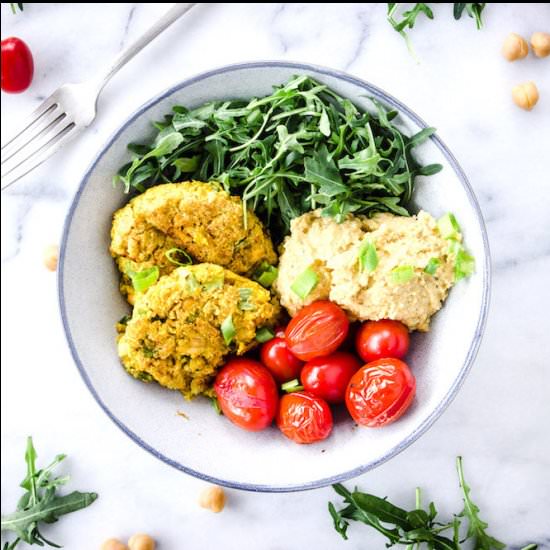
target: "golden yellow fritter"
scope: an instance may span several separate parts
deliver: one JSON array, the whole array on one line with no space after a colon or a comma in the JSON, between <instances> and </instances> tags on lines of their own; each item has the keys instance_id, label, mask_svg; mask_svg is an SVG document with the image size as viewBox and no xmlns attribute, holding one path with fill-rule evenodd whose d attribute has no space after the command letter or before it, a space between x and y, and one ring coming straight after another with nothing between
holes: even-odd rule
<instances>
[{"instance_id":1,"label":"golden yellow fritter","mask_svg":"<svg viewBox=\"0 0 550 550\"><path fill-rule=\"evenodd\" d=\"M177 268L170 274L161 278L145 292L137 295L132 316L118 342L118 352L124 367L133 376L145 381L155 381L168 388L180 390L187 399L200 394L210 394L213 380L217 371L228 354L234 353L240 356L256 344L256 332L264 326L274 327L280 311L278 304L268 291L257 283L216 265L204 263L192 266ZM227 342L231 327L234 327L234 336Z\"/></svg>"},{"instance_id":2,"label":"golden yellow fritter","mask_svg":"<svg viewBox=\"0 0 550 550\"><path fill-rule=\"evenodd\" d=\"M165 256L170 249L182 249L197 262L206 262L220 265L238 274L251 274L257 266L263 262L274 264L277 259L272 243L258 218L249 210L246 216L246 228L242 201L237 197L231 196L216 183L185 182L181 183L159 185L151 188L133 199L114 215L111 237L112 241L110 250L122 274L121 292L127 296L130 303L134 303L134 294L130 279L124 274L129 270L137 271L157 265L161 276L171 273L177 266Z\"/></svg>"}]
</instances>

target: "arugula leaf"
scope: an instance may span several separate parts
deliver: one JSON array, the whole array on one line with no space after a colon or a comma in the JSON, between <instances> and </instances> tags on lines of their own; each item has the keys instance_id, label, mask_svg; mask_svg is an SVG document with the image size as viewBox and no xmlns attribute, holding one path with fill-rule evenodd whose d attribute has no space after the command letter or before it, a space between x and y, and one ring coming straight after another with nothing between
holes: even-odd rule
<instances>
[{"instance_id":1,"label":"arugula leaf","mask_svg":"<svg viewBox=\"0 0 550 550\"><path fill-rule=\"evenodd\" d=\"M459 480L459 484L463 494L464 508L459 516L467 518L468 522L468 528L466 538L474 538L474 545L477 550L500 550L507 546L485 532L489 525L479 517L479 507L472 502L470 495L470 488L465 481L463 472L462 457L458 456L456 460L456 464Z\"/></svg>"},{"instance_id":2,"label":"arugula leaf","mask_svg":"<svg viewBox=\"0 0 550 550\"><path fill-rule=\"evenodd\" d=\"M414 157L413 150L434 132L432 128L422 130L414 136L406 136L392 121L398 114L373 100L374 112L362 111L349 100L340 96L326 86L304 75L299 75L273 90L272 94L259 98L212 101L191 110L175 105L173 112L154 124L158 131L155 139L148 143L129 146L134 158L120 169L114 180L122 184L126 192L142 192L151 186L184 178L219 182L228 193L241 196L245 204L243 214L246 222L246 208L251 208L269 228L273 239L278 242L288 233L291 219L320 207L324 216L331 216L341 223L349 213L371 216L378 212L391 212L398 215L408 215L407 207L417 175L432 175L441 169L440 165L421 166Z\"/></svg>"},{"instance_id":3,"label":"arugula leaf","mask_svg":"<svg viewBox=\"0 0 550 550\"><path fill-rule=\"evenodd\" d=\"M486 3L454 3L453 15L456 20L460 19L465 9L469 16L475 19L477 30L481 29L483 25L482 18L482 13L486 6Z\"/></svg>"},{"instance_id":4,"label":"arugula leaf","mask_svg":"<svg viewBox=\"0 0 550 550\"><path fill-rule=\"evenodd\" d=\"M62 516L84 508L93 503L99 496L95 493L85 493L74 491L66 495L61 496L56 494L57 488L68 482L69 476L52 478L53 469L67 456L62 454L56 456L50 465L40 470L35 469L37 456L31 437L28 437L25 455L25 460L27 467L27 473L20 485L26 491L18 502L16 512L1 517L1 531L13 531L17 536L13 541L4 545L4 550L14 550L21 541L29 544L42 546L46 544L53 547L59 548L60 546L46 539L39 530L39 523L52 523L56 521Z\"/></svg>"}]
</instances>

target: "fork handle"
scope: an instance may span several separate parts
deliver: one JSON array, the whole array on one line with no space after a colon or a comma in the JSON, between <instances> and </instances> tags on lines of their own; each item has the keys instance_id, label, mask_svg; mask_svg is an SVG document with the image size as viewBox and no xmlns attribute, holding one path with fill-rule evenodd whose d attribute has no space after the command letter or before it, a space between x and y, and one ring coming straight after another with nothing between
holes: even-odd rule
<instances>
[{"instance_id":1,"label":"fork handle","mask_svg":"<svg viewBox=\"0 0 550 550\"><path fill-rule=\"evenodd\" d=\"M100 79L99 92L113 76L129 61L162 32L179 18L196 5L196 3L177 3L169 10L137 40L122 51L116 58L106 72Z\"/></svg>"}]
</instances>

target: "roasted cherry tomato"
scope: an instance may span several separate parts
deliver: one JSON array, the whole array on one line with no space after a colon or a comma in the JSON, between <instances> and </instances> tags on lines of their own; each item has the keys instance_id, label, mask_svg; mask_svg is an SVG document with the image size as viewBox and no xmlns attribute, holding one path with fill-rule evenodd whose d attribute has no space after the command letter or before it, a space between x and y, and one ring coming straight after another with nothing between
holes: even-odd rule
<instances>
[{"instance_id":1,"label":"roasted cherry tomato","mask_svg":"<svg viewBox=\"0 0 550 550\"><path fill-rule=\"evenodd\" d=\"M276 421L277 425L283 434L290 439L298 443L304 444L313 443L325 439L330 435L333 425L332 413L329 406L324 400L313 395L307 392L296 392L284 395L281 399Z\"/></svg>"},{"instance_id":2,"label":"roasted cherry tomato","mask_svg":"<svg viewBox=\"0 0 550 550\"><path fill-rule=\"evenodd\" d=\"M324 399L330 403L339 403L345 401L346 389L351 378L356 371L361 367L361 363L354 355L344 352L337 352L330 355L313 359L305 364L300 375L301 384L303 385L305 390L316 396Z\"/></svg>"},{"instance_id":3,"label":"roasted cherry tomato","mask_svg":"<svg viewBox=\"0 0 550 550\"><path fill-rule=\"evenodd\" d=\"M317 301L306 306L291 320L286 329L285 335L290 351L297 357L305 361L331 353L337 350L346 338L349 328L349 322L345 313L339 306L329 301Z\"/></svg>"},{"instance_id":4,"label":"roasted cherry tomato","mask_svg":"<svg viewBox=\"0 0 550 550\"><path fill-rule=\"evenodd\" d=\"M236 425L246 430L257 431L264 429L271 424L277 411L278 399L278 393L276 384L270 373L261 363L248 359L235 359L228 362L217 375L214 385L215 392L221 409L224 415Z\"/></svg>"},{"instance_id":5,"label":"roasted cherry tomato","mask_svg":"<svg viewBox=\"0 0 550 550\"><path fill-rule=\"evenodd\" d=\"M22 92L28 88L32 81L34 69L33 57L29 48L23 40L15 37L10 37L1 41L1 89L6 92L11 93L18 93Z\"/></svg>"},{"instance_id":6,"label":"roasted cherry tomato","mask_svg":"<svg viewBox=\"0 0 550 550\"><path fill-rule=\"evenodd\" d=\"M275 328L274 333L275 337L278 338L283 338L285 337L285 333L286 327L282 326L279 326Z\"/></svg>"},{"instance_id":7,"label":"roasted cherry tomato","mask_svg":"<svg viewBox=\"0 0 550 550\"><path fill-rule=\"evenodd\" d=\"M354 374L349 383L346 393L346 405L352 417L358 424L370 427L378 427L386 425L396 420L404 413L411 403L414 397L416 388L416 381L408 366L403 361L393 358L385 358L367 364Z\"/></svg>"},{"instance_id":8,"label":"roasted cherry tomato","mask_svg":"<svg viewBox=\"0 0 550 550\"><path fill-rule=\"evenodd\" d=\"M369 362L388 357L401 359L405 356L409 348L410 339L408 329L401 322L392 320L380 320L378 321L369 321L362 324L358 331L356 338L356 346L357 352L365 362Z\"/></svg>"},{"instance_id":9,"label":"roasted cherry tomato","mask_svg":"<svg viewBox=\"0 0 550 550\"><path fill-rule=\"evenodd\" d=\"M260 357L263 364L271 373L277 382L283 383L299 377L303 362L293 355L288 348L287 342L284 338L276 337L262 345L260 353Z\"/></svg>"}]
</instances>

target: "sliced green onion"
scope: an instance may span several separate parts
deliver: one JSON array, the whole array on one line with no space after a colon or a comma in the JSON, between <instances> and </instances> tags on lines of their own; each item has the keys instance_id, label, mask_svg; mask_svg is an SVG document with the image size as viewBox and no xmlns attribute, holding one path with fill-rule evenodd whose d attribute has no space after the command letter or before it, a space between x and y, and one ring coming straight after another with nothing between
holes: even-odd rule
<instances>
[{"instance_id":1,"label":"sliced green onion","mask_svg":"<svg viewBox=\"0 0 550 550\"><path fill-rule=\"evenodd\" d=\"M189 272L185 280L186 285L187 289L189 292L193 292L199 288L200 286L196 278L193 273Z\"/></svg>"},{"instance_id":2,"label":"sliced green onion","mask_svg":"<svg viewBox=\"0 0 550 550\"><path fill-rule=\"evenodd\" d=\"M459 239L461 229L455 217L452 213L448 213L443 216L437 221L437 226L442 237L446 239Z\"/></svg>"},{"instance_id":3,"label":"sliced green onion","mask_svg":"<svg viewBox=\"0 0 550 550\"><path fill-rule=\"evenodd\" d=\"M174 247L170 249L165 252L165 257L172 263L179 266L186 266L190 265L194 262L187 252L182 249ZM184 258L184 261L179 260L174 256L178 255Z\"/></svg>"},{"instance_id":4,"label":"sliced green onion","mask_svg":"<svg viewBox=\"0 0 550 550\"><path fill-rule=\"evenodd\" d=\"M438 259L440 258L432 257L428 262L425 268L424 267L424 272L428 274L434 276L441 263L442 262Z\"/></svg>"},{"instance_id":5,"label":"sliced green onion","mask_svg":"<svg viewBox=\"0 0 550 550\"><path fill-rule=\"evenodd\" d=\"M462 247L459 251L456 256L454 270L454 277L455 281L458 281L473 274L475 270L475 258L473 257Z\"/></svg>"},{"instance_id":6,"label":"sliced green onion","mask_svg":"<svg viewBox=\"0 0 550 550\"><path fill-rule=\"evenodd\" d=\"M271 287L278 275L278 270L275 266L270 265L266 262L262 262L258 270L257 269L253 278L256 281L266 288Z\"/></svg>"},{"instance_id":7,"label":"sliced green onion","mask_svg":"<svg viewBox=\"0 0 550 550\"><path fill-rule=\"evenodd\" d=\"M281 385L281 390L287 393L290 393L303 390L305 388L299 383L301 382L297 379L293 379L293 380L286 382Z\"/></svg>"},{"instance_id":8,"label":"sliced green onion","mask_svg":"<svg viewBox=\"0 0 550 550\"><path fill-rule=\"evenodd\" d=\"M290 287L293 292L303 300L306 298L317 285L319 281L317 273L310 267L309 267L301 273L294 281Z\"/></svg>"},{"instance_id":9,"label":"sliced green onion","mask_svg":"<svg viewBox=\"0 0 550 550\"><path fill-rule=\"evenodd\" d=\"M211 280L204 283L203 284L204 289L207 291L211 291L213 290L222 288L224 283L224 278L223 273L221 276Z\"/></svg>"},{"instance_id":10,"label":"sliced green onion","mask_svg":"<svg viewBox=\"0 0 550 550\"><path fill-rule=\"evenodd\" d=\"M274 332L269 328L267 327L261 327L256 333L256 337L255 335L256 340L260 343L264 343L274 338L275 336Z\"/></svg>"},{"instance_id":11,"label":"sliced green onion","mask_svg":"<svg viewBox=\"0 0 550 550\"><path fill-rule=\"evenodd\" d=\"M413 266L403 265L405 266L399 266L392 269L391 274L391 279L393 283L398 284L402 284L407 282L413 278L415 273Z\"/></svg>"},{"instance_id":12,"label":"sliced green onion","mask_svg":"<svg viewBox=\"0 0 550 550\"><path fill-rule=\"evenodd\" d=\"M221 325L220 329L226 345L228 345L232 342L236 335L236 332L232 317L232 315L228 315L224 320Z\"/></svg>"},{"instance_id":13,"label":"sliced green onion","mask_svg":"<svg viewBox=\"0 0 550 550\"><path fill-rule=\"evenodd\" d=\"M216 397L211 397L211 405L218 415L222 415L222 411L220 407L219 403Z\"/></svg>"},{"instance_id":14,"label":"sliced green onion","mask_svg":"<svg viewBox=\"0 0 550 550\"><path fill-rule=\"evenodd\" d=\"M137 272L132 270L127 270L126 273L131 280L133 287L136 292L143 292L149 288L152 285L156 283L159 277L160 272L158 266L154 266Z\"/></svg>"},{"instance_id":15,"label":"sliced green onion","mask_svg":"<svg viewBox=\"0 0 550 550\"><path fill-rule=\"evenodd\" d=\"M238 307L243 311L249 311L255 309L254 305L250 300L252 293L252 289L248 288L240 288L239 293L240 299L239 297Z\"/></svg>"},{"instance_id":16,"label":"sliced green onion","mask_svg":"<svg viewBox=\"0 0 550 550\"><path fill-rule=\"evenodd\" d=\"M361 272L365 271L371 272L375 270L377 266L379 261L375 245L369 238L366 238L361 245L359 249L358 259L359 263L359 268Z\"/></svg>"}]
</instances>

